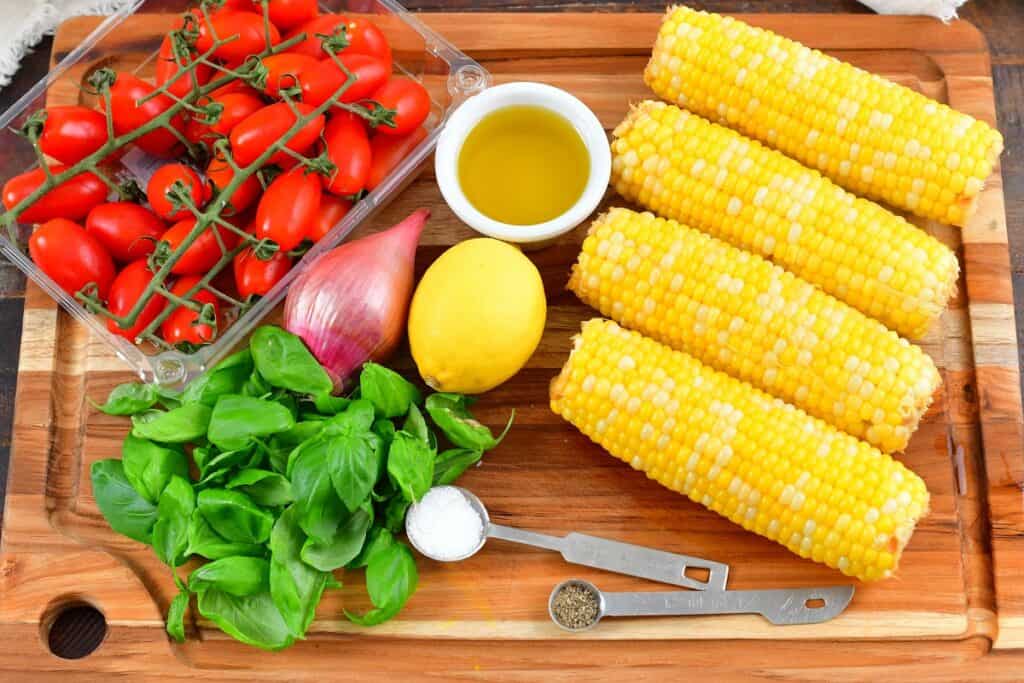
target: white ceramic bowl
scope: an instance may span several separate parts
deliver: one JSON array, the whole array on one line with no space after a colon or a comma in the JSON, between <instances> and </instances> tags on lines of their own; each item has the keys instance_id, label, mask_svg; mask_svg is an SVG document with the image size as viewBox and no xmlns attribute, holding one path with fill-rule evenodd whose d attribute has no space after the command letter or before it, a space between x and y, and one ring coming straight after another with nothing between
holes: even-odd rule
<instances>
[{"instance_id":1,"label":"white ceramic bowl","mask_svg":"<svg viewBox=\"0 0 1024 683\"><path fill-rule=\"evenodd\" d=\"M571 230L584 221L597 208L608 186L611 162L609 144L603 127L592 111L577 98L565 91L545 84L530 82L513 82L492 87L470 98L451 115L439 137L435 157L435 169L438 184L446 202L461 220L482 234L506 241L527 244L548 241ZM590 170L588 182L576 203L561 215L546 222L530 225L514 225L497 221L483 214L472 205L463 192L458 177L458 158L466 137L482 118L495 111L512 105L530 105L543 107L561 116L571 123L580 135L589 154Z\"/></svg>"}]
</instances>

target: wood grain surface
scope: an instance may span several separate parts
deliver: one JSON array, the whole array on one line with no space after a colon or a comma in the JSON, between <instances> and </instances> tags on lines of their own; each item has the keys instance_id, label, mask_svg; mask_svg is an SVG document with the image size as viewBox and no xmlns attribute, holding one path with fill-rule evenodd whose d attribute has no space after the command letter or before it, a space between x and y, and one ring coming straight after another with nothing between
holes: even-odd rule
<instances>
[{"instance_id":1,"label":"wood grain surface","mask_svg":"<svg viewBox=\"0 0 1024 683\"><path fill-rule=\"evenodd\" d=\"M999 650L1024 646L1024 540L1021 507L1021 409L1002 185L997 177L988 185L978 219L962 232L935 223L916 222L961 253L964 279L950 309L923 344L943 372L945 385L903 459L925 479L933 495L933 509L908 547L897 579L859 588L849 612L827 625L778 629L750 616L610 621L584 637L561 634L546 621L545 596L556 581L576 574L611 590L642 587L639 581L565 566L557 556L498 543L459 566L420 562L421 587L400 619L370 631L352 628L339 617L340 606L365 606L358 578L323 602L309 639L280 656L238 645L190 615L190 642L174 646L162 632L162 615L175 591L168 573L147 548L111 533L95 507L87 472L92 461L117 455L126 421L97 413L87 402L129 377L109 353L32 286L26 294L15 433L0 562L0 672L60 675L64 671L172 678L202 674L218 678L314 678L382 669L401 675L562 679L571 669L594 678L652 674L667 666L701 666L703 675L855 679L904 675L920 680L942 669L944 677L1014 677ZM546 409L547 384L565 358L570 336L591 312L563 288L582 233L577 230L554 247L531 254L544 276L550 307L546 337L525 371L480 402L479 416L497 426L514 406L519 418L507 441L464 480L488 505L496 522L559 533L574 529L719 559L733 565L731 588L843 583L841 574L800 559L656 485L606 455ZM437 15L424 19L483 63L499 82L526 78L549 82L578 94L610 129L631 102L648 96L639 74L659 19L657 15ZM991 122L995 116L985 39L966 23L947 27L921 19L832 16L756 16L749 19L889 77ZM48 655L41 634L59 606L80 601L96 604L105 614L111 633L96 653L76 663ZM435 212L416 260L420 271L448 245L471 235L446 208L428 171L367 229L389 225L419 205ZM152 21L138 20L137 32L117 35L137 53L157 44ZM95 21L69 22L57 36L56 53L78 41ZM601 642L607 640L644 639L643 646ZM57 97L78 97L74 88L59 88ZM397 366L413 371L404 353Z\"/></svg>"}]
</instances>

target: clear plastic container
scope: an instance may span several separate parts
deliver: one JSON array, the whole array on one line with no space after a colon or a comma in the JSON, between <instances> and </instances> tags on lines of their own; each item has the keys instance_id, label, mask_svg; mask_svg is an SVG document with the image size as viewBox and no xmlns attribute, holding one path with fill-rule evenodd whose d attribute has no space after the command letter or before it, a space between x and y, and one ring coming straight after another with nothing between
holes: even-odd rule
<instances>
[{"instance_id":1,"label":"clear plastic container","mask_svg":"<svg viewBox=\"0 0 1024 683\"><path fill-rule=\"evenodd\" d=\"M490 75L480 66L392 0L322 0L321 11L367 17L385 33L394 52L394 70L416 78L430 91L433 109L426 123L429 134L379 186L357 203L323 240L317 243L267 295L228 325L216 341L190 353L139 346L109 332L103 319L87 310L31 262L26 252L32 225L19 225L16 245L4 233L0 238L0 251L78 320L89 326L94 334L103 339L143 380L178 385L197 375L224 356L282 301L292 281L320 255L338 244L411 182L433 151L439 134L452 111L465 99L487 87ZM150 81L162 33L170 29L175 17L194 4L185 0L138 0L104 21L70 53L60 57L55 68L0 117L0 183L37 165L34 152L26 140L14 133L33 112L51 103L96 105L95 99L77 88L93 69L105 66L133 72Z\"/></svg>"}]
</instances>

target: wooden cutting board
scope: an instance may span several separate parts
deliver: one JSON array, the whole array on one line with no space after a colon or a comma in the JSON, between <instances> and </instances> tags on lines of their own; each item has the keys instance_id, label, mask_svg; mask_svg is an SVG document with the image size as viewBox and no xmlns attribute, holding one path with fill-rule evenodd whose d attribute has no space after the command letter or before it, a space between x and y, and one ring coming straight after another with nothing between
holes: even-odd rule
<instances>
[{"instance_id":1,"label":"wooden cutting board","mask_svg":"<svg viewBox=\"0 0 1024 683\"><path fill-rule=\"evenodd\" d=\"M114 385L132 378L119 360L32 284L26 294L14 437L0 560L0 671L115 673L146 677L315 678L387 671L400 675L555 677L554 669L588 669L587 676L653 675L659 667L686 664L712 674L806 675L832 677L869 675L864 666L885 666L889 676L909 662L963 666L995 648L1024 648L1024 549L1022 420L1002 185L998 171L986 186L978 215L964 231L924 221L914 221L959 252L964 276L948 311L922 344L943 372L944 386L902 460L923 477L932 493L932 509L906 550L897 578L860 586L846 614L824 625L779 628L755 616L611 620L583 636L562 633L547 621L546 598L555 582L578 575L610 590L651 589L642 581L568 566L556 555L494 541L476 558L450 566L420 560L420 588L399 618L370 630L349 626L340 608L366 605L361 577L350 577L324 600L307 640L280 654L265 653L236 643L190 614L188 642L174 645L163 632L163 616L175 590L169 573L148 548L112 533L97 510L87 472L93 460L117 456L128 422L98 413L86 399L101 400ZM478 403L478 416L495 427L515 408L518 420L505 442L461 482L482 497L496 522L559 534L576 530L728 562L731 589L843 584L847 578L749 533L649 480L603 452L547 409L547 390L581 321L596 315L563 289L582 236L581 228L549 248L529 254L544 275L550 309L547 329L538 351L521 373ZM487 67L496 81L539 80L567 89L583 99L610 130L632 103L649 96L640 76L661 17L653 14L433 14L420 17ZM995 118L987 48L980 33L969 24L858 15L752 15L744 18L872 70L992 123ZM416 260L420 273L447 246L474 235L448 211L428 170L364 231L389 226L420 205L434 211ZM110 629L103 644L84 660L61 660L47 651L47 629L59 611L83 601L100 609ZM100 63L137 63L156 47L169 17L133 17L104 40ZM98 24L85 18L64 23L53 44L58 61ZM81 96L74 84L91 64L84 64L50 88L50 104L77 102ZM414 372L404 354L396 366ZM609 192L605 207L622 202Z\"/></svg>"}]
</instances>

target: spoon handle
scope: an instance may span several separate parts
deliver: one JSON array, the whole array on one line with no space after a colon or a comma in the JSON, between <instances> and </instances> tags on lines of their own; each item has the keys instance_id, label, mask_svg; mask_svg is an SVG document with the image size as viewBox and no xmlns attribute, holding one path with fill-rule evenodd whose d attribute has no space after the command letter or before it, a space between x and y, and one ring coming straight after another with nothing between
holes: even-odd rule
<instances>
[{"instance_id":1,"label":"spoon handle","mask_svg":"<svg viewBox=\"0 0 1024 683\"><path fill-rule=\"evenodd\" d=\"M487 529L487 537L499 539L539 548L562 552L565 539L557 537L507 526L490 523Z\"/></svg>"},{"instance_id":2,"label":"spoon handle","mask_svg":"<svg viewBox=\"0 0 1024 683\"><path fill-rule=\"evenodd\" d=\"M562 555L568 562L700 591L725 591L730 566L722 563L578 533L570 533L563 540ZM686 571L691 568L706 570L706 576L701 578L687 576Z\"/></svg>"},{"instance_id":3,"label":"spoon handle","mask_svg":"<svg viewBox=\"0 0 1024 683\"><path fill-rule=\"evenodd\" d=\"M575 564L693 589L721 591L725 589L728 573L728 565L721 563L577 533L571 533L562 538L492 523L488 528L489 537L560 552L566 561ZM707 569L706 579L695 578L685 575L688 568Z\"/></svg>"},{"instance_id":4,"label":"spoon handle","mask_svg":"<svg viewBox=\"0 0 1024 683\"><path fill-rule=\"evenodd\" d=\"M754 613L762 615L775 625L813 624L830 620L845 610L854 593L854 586L849 585L832 587L736 591L695 591L602 593L604 605L603 616L616 617L705 615Z\"/></svg>"}]
</instances>

